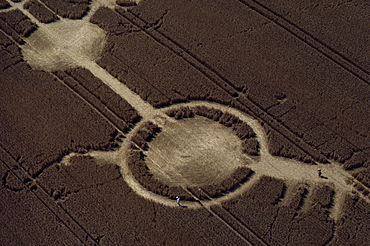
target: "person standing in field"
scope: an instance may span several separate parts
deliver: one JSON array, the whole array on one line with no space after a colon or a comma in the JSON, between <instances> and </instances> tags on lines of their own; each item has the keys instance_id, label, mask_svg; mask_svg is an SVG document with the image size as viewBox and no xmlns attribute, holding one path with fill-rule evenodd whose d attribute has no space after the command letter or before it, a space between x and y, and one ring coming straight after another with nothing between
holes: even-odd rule
<instances>
[{"instance_id":1,"label":"person standing in field","mask_svg":"<svg viewBox=\"0 0 370 246\"><path fill-rule=\"evenodd\" d=\"M318 177L321 178L322 174L321 169L318 169Z\"/></svg>"},{"instance_id":2,"label":"person standing in field","mask_svg":"<svg viewBox=\"0 0 370 246\"><path fill-rule=\"evenodd\" d=\"M177 203L180 207L181 206L180 201L180 197L178 196L176 196Z\"/></svg>"}]
</instances>

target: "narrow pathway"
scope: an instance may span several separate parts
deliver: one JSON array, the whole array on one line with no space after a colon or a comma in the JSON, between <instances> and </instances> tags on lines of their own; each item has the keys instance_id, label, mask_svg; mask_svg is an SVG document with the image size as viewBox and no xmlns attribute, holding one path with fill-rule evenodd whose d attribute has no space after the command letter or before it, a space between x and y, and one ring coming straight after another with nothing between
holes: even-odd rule
<instances>
[{"instance_id":1,"label":"narrow pathway","mask_svg":"<svg viewBox=\"0 0 370 246\"><path fill-rule=\"evenodd\" d=\"M85 67L93 73L96 77L100 79L106 84L115 92L127 101L144 119L144 120L148 119L152 119L157 116L161 116L167 118L168 116L163 113L159 110L154 108L152 105L145 101L137 94L130 90L126 85L119 81L105 70L98 65L94 62L84 60L86 61L80 61L81 66Z\"/></svg>"}]
</instances>

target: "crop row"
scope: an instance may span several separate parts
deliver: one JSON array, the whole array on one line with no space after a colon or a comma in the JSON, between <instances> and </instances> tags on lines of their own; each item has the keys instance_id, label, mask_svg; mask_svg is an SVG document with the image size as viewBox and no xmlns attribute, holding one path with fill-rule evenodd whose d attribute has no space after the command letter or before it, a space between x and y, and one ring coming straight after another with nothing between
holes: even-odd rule
<instances>
[{"instance_id":1,"label":"crop row","mask_svg":"<svg viewBox=\"0 0 370 246\"><path fill-rule=\"evenodd\" d=\"M329 242L333 234L334 222L329 216L329 209L332 204L332 198L333 190L328 187L318 187L316 191L314 190L311 195L308 195L308 190L302 186L298 186L287 194L285 184L282 180L265 176L262 176L260 180L249 189L243 196L224 202L223 207L244 224L253 226L254 233L260 236L269 245L285 245L289 244L298 245L324 245Z\"/></svg>"},{"instance_id":2,"label":"crop row","mask_svg":"<svg viewBox=\"0 0 370 246\"><path fill-rule=\"evenodd\" d=\"M0 117L1 125L0 136L2 144L16 160L20 160L20 163L30 175L36 177L47 167L58 161L65 155L72 151L76 152L85 151L89 149L110 149L118 144L120 137L116 129L76 94L72 93L70 89L54 76L49 73L32 69L21 57L20 48L8 36L0 31L0 52L4 58L0 67L2 71L0 97L3 112L7 117ZM11 17L19 11L0 13L3 16ZM29 23L22 16L18 17L25 23ZM127 111L134 115L132 109ZM136 119L129 116L128 119Z\"/></svg>"},{"instance_id":3,"label":"crop row","mask_svg":"<svg viewBox=\"0 0 370 246\"><path fill-rule=\"evenodd\" d=\"M104 115L122 132L127 132L134 124L138 122L141 118L133 107L129 104L121 97L109 88L109 86L105 84L99 79L94 76L89 70L82 68L76 68L72 69L68 69L65 71L57 71L53 73L66 83L71 89L77 93L96 108L100 112Z\"/></svg>"},{"instance_id":4,"label":"crop row","mask_svg":"<svg viewBox=\"0 0 370 246\"><path fill-rule=\"evenodd\" d=\"M37 0L30 0L24 4L24 8L28 10L36 19L43 23L50 23L59 19L55 13L53 12L52 12Z\"/></svg>"},{"instance_id":5,"label":"crop row","mask_svg":"<svg viewBox=\"0 0 370 246\"><path fill-rule=\"evenodd\" d=\"M370 230L370 224L368 223L370 220L370 214L368 213L369 209L369 205L368 201L357 196L353 197L352 195L348 194L344 202L342 209L342 215L337 223L336 232L336 236L333 238L332 245L345 245L349 242L354 245L366 245L368 241L368 233Z\"/></svg>"},{"instance_id":6,"label":"crop row","mask_svg":"<svg viewBox=\"0 0 370 246\"><path fill-rule=\"evenodd\" d=\"M137 3L133 0L116 0L116 4L123 7L132 7L137 5Z\"/></svg>"},{"instance_id":7,"label":"crop row","mask_svg":"<svg viewBox=\"0 0 370 246\"><path fill-rule=\"evenodd\" d=\"M0 9L5 9L10 7L11 5L5 0L0 0Z\"/></svg>"},{"instance_id":8,"label":"crop row","mask_svg":"<svg viewBox=\"0 0 370 246\"><path fill-rule=\"evenodd\" d=\"M38 181L47 191L53 204L56 197L56 203L74 218L86 232L86 238L91 239L103 245L118 245L124 242L128 245L193 245L195 241L201 245L243 245L241 239L233 234L228 228L204 208L194 209L186 209L179 207L171 207L154 202L139 195L130 188L123 178L117 166L97 159L85 156L76 156L71 159L70 165L56 165L49 168L39 177ZM71 237L65 237L63 242L73 244ZM48 238L50 233L48 230L39 236ZM22 235L21 241L24 242L27 237L31 237L36 235ZM27 215L32 218L36 217L33 209ZM49 219L44 227L56 219ZM57 233L53 236L58 239L61 235ZM6 204L13 205L10 198ZM14 220L9 220L11 224Z\"/></svg>"},{"instance_id":9,"label":"crop row","mask_svg":"<svg viewBox=\"0 0 370 246\"><path fill-rule=\"evenodd\" d=\"M91 21L113 35L108 38L108 43L98 63L132 90L139 94L142 98L157 107L162 107L173 103L191 100L202 100L213 101L234 107L254 116L273 123L274 128L268 130L279 138L285 138L289 134L289 140L283 140L293 146L291 134L279 126L258 107L258 103L249 100L243 96L239 96L236 90L221 77L217 71L211 73L207 64L190 53L182 46L176 46L177 42L167 36L160 35L155 32L145 32L145 23L138 26L121 11L119 11L120 15L107 8L102 8L94 14ZM288 148L292 154L286 157L292 156L303 159L307 162L322 161L327 162L326 158L303 144L299 142L300 148ZM122 35L128 37L122 40ZM184 51L187 58L184 58Z\"/></svg>"},{"instance_id":10,"label":"crop row","mask_svg":"<svg viewBox=\"0 0 370 246\"><path fill-rule=\"evenodd\" d=\"M20 10L16 9L11 11L5 12L1 12L0 15L0 28L9 36L15 41L19 44L23 44L24 42L23 38L28 36L37 29L37 27L35 23L34 23L26 16Z\"/></svg>"},{"instance_id":11,"label":"crop row","mask_svg":"<svg viewBox=\"0 0 370 246\"><path fill-rule=\"evenodd\" d=\"M41 0L44 4L58 15L62 17L73 19L79 19L86 15L89 9L89 0Z\"/></svg>"}]
</instances>

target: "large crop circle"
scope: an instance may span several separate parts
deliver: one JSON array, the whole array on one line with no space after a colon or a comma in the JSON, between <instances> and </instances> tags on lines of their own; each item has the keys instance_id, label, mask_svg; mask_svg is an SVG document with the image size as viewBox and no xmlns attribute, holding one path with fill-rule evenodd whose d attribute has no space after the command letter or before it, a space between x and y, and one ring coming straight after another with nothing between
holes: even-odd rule
<instances>
[{"instance_id":1,"label":"large crop circle","mask_svg":"<svg viewBox=\"0 0 370 246\"><path fill-rule=\"evenodd\" d=\"M160 127L149 120L137 130L131 139L132 143L128 160L128 165L135 179L147 190L157 194L171 198L181 195L186 200L199 200L219 197L229 193L237 188L249 179L253 172L247 165L259 160L259 142L256 134L246 121L228 112L221 110L200 106L191 108L187 107L173 109L166 112L172 118Z\"/></svg>"},{"instance_id":2,"label":"large crop circle","mask_svg":"<svg viewBox=\"0 0 370 246\"><path fill-rule=\"evenodd\" d=\"M146 156L146 164L155 178L170 186L203 186L218 183L230 176L237 167L244 165L246 160L243 157L241 141L233 132L231 129L210 119L199 117L181 119L167 125L162 130L152 141L148 143L149 147L148 151L143 152Z\"/></svg>"}]
</instances>

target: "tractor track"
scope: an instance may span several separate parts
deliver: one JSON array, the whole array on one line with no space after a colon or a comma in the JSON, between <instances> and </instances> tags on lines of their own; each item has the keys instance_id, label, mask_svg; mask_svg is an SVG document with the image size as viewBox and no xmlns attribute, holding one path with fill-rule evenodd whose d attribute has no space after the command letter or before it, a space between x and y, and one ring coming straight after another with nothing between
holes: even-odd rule
<instances>
[{"instance_id":1,"label":"tractor track","mask_svg":"<svg viewBox=\"0 0 370 246\"><path fill-rule=\"evenodd\" d=\"M207 205L206 203L202 203L200 199L193 193L188 189L186 187L182 186L183 189L195 199L198 204L203 207L212 215L216 218L227 227L235 234L243 240L246 244L251 246L256 244L252 244L251 241L255 242L255 241L259 242L259 245L267 245L258 235L253 232L246 226L242 223L234 216L220 205L222 213L226 214L237 226L233 226L231 222L226 220L224 216L221 215L212 209L211 205ZM138 149L143 152L145 151L139 146L133 142L131 141L132 144ZM211 204L218 204L218 203L208 196L211 201ZM251 239L250 237L245 235L251 235L252 237ZM170 180L170 176L167 175ZM199 186L198 189L202 189ZM164 172L163 169L162 172ZM203 191L206 194L205 192Z\"/></svg>"},{"instance_id":2,"label":"tractor track","mask_svg":"<svg viewBox=\"0 0 370 246\"><path fill-rule=\"evenodd\" d=\"M337 64L344 69L368 85L370 85L370 73L363 68L355 62L345 56L338 51L321 41L313 35L308 32L283 16L279 14L270 8L256 0L236 0L246 6L265 18L271 21L295 37L308 45L312 48L326 57L333 62Z\"/></svg>"},{"instance_id":3,"label":"tractor track","mask_svg":"<svg viewBox=\"0 0 370 246\"><path fill-rule=\"evenodd\" d=\"M287 126L282 122L277 119L256 102L250 98L243 95L238 94L238 90L221 74L186 48L157 29L153 28L147 29L150 25L141 18L128 10L127 12L119 14L132 24L141 29L146 34L157 42L177 55L200 72L220 88L226 92L235 99L237 106L241 106L249 111L251 115L260 119L310 157L317 161L318 157L321 159L326 159L324 154L314 146L304 141L300 138ZM358 150L362 149L343 137L334 130L322 122L320 121L325 127L344 141ZM311 112L308 116L315 117Z\"/></svg>"},{"instance_id":4,"label":"tractor track","mask_svg":"<svg viewBox=\"0 0 370 246\"><path fill-rule=\"evenodd\" d=\"M251 113L252 116L260 119L274 130L280 134L302 151L315 160L317 159L317 155L311 152L318 152L322 157L324 154L313 146L299 138L298 141L295 141L296 136L289 127L285 126L283 123L276 119L269 113L263 109L263 107L249 98L238 94L238 90L231 85L233 84L229 81L204 61L203 61L190 51L174 40L164 34L156 28L146 29L150 25L141 18L128 9L124 14L118 13L133 25L141 29L146 34L161 45L180 57L204 75L221 89L225 91ZM338 136L343 140L358 150L361 149L340 135L335 131L320 121L326 128ZM309 151L304 147L310 147ZM309 115L313 118L313 114ZM356 181L362 183L356 179ZM370 189L370 187L366 188Z\"/></svg>"},{"instance_id":5,"label":"tractor track","mask_svg":"<svg viewBox=\"0 0 370 246\"><path fill-rule=\"evenodd\" d=\"M33 195L72 233L83 245L99 245L99 240L94 238L73 216L65 209L53 200L45 189L28 173L8 151L0 144L0 152L4 156L8 156L7 160L1 159L3 160L3 164L24 186L28 191L32 192Z\"/></svg>"},{"instance_id":6,"label":"tractor track","mask_svg":"<svg viewBox=\"0 0 370 246\"><path fill-rule=\"evenodd\" d=\"M231 82L229 81L203 61L198 58L184 47L183 47L175 41L156 30L156 32L150 32L144 27L149 23L139 24L132 19L139 19L129 11L125 13L131 13L131 18L126 15L122 15L125 19L141 29L149 36L154 39L154 40L180 57L200 72L220 88L229 94L233 99L234 97L236 106L240 106L243 108L248 110L252 116L259 118L273 129L279 133L298 148L316 161L319 155L314 147L303 141L296 142L294 138L297 137L288 128L280 123L260 106L249 98L239 95L237 90L231 86ZM278 129L279 124L282 128ZM142 19L138 20L143 23ZM165 44L167 40L169 44ZM164 37L165 41L162 41Z\"/></svg>"},{"instance_id":7,"label":"tractor track","mask_svg":"<svg viewBox=\"0 0 370 246\"><path fill-rule=\"evenodd\" d=\"M248 245L257 245L257 244L251 244L251 240L254 243L258 242L258 246L259 245L268 245L265 241L245 225L237 218L223 207L222 205L219 205L220 210L217 211L217 209L213 208L213 206L203 204L199 198L185 187L182 188L188 193L213 215L219 220L227 226L236 234L247 242L248 242ZM205 191L200 188L199 189L205 194L207 194L208 199L212 202L213 200ZM228 217L232 222L228 221L225 217ZM243 231L248 233L247 234L243 233L244 232L239 230L245 230ZM250 238L246 235L250 235L253 237L251 238Z\"/></svg>"},{"instance_id":8,"label":"tractor track","mask_svg":"<svg viewBox=\"0 0 370 246\"><path fill-rule=\"evenodd\" d=\"M110 124L122 135L124 135L125 130L118 126L111 117L113 117L117 120L123 120L119 118L117 114L116 114L111 110L107 107L103 105L103 103L77 81L73 78L71 76L67 76L72 79L76 82L83 88L87 91L85 92L88 93L93 97L93 100L98 100L102 105L107 112L106 113L101 109L93 102L86 97L83 93L79 92L70 85L66 83L66 82L54 75L57 80L64 85L84 102L87 104L94 110L103 118Z\"/></svg>"}]
</instances>

